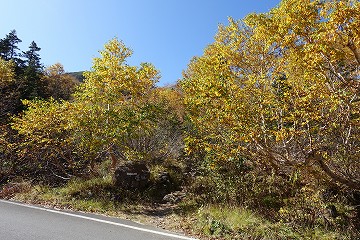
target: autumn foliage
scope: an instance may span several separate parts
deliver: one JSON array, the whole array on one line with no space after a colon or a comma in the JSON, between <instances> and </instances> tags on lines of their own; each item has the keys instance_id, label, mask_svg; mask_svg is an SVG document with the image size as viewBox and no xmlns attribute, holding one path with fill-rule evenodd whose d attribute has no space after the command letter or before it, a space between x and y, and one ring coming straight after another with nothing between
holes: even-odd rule
<instances>
[{"instance_id":1,"label":"autumn foliage","mask_svg":"<svg viewBox=\"0 0 360 240\"><path fill-rule=\"evenodd\" d=\"M149 166L175 166L195 204L223 203L254 208L269 219L314 227L320 225L343 229L345 225L353 229L358 226L360 177L360 2L351 0L337 1L283 0L278 6L267 13L249 15L242 20L229 19L228 25L220 25L213 43L206 47L202 56L193 57L177 86L160 88L156 86L161 74L151 63L142 63L138 66L129 66L127 62L133 51L116 38L109 41L94 59L92 69L84 73L84 82L78 85L73 77L65 73L61 63L44 69L39 65L27 65L9 51L2 53L0 60L0 117L3 121L0 131L0 181L18 176L48 183L62 183L74 178L89 178L99 175L99 168L107 166L106 172L110 175L119 162L140 161ZM331 218L322 217L330 205L341 210ZM31 49L37 53L36 43ZM9 35L16 42L17 36ZM9 42L6 37L1 44Z\"/></svg>"},{"instance_id":2,"label":"autumn foliage","mask_svg":"<svg viewBox=\"0 0 360 240\"><path fill-rule=\"evenodd\" d=\"M96 165L111 159L111 167L113 171L118 163L129 161L143 161L149 164L162 163L166 160L175 160L182 153L181 112L177 112L177 108L181 105L181 101L173 90L154 88L159 76L158 71L150 63L143 63L139 67L126 65L126 60L133 52L120 41L115 38L106 44L104 50L100 52L100 57L94 59L92 70L84 73L85 79L84 83L79 86L71 97L68 93L75 84L70 76L66 75L61 65L57 64L48 68L42 79L46 90L50 97L48 100L22 101L27 108L21 116L13 118L12 126L20 135L23 139L17 150L21 157L26 159L30 162L23 168L30 172L42 172L41 176L45 175L48 181L65 180L75 177L97 174L95 170Z\"/></svg>"},{"instance_id":3,"label":"autumn foliage","mask_svg":"<svg viewBox=\"0 0 360 240\"><path fill-rule=\"evenodd\" d=\"M196 163L201 173L192 186L195 192L208 202L226 202L266 209L264 214L298 224L315 225L328 223L321 217L327 206L341 203L359 204L358 194L360 182L359 147L360 101L359 97L360 43L360 6L358 1L300 1L286 0L266 14L249 14L245 19L237 21L230 18L227 26L221 25L213 43L206 48L203 55L192 59L180 84L184 95L187 129L184 139L187 153ZM338 218L347 219L351 211Z\"/></svg>"},{"instance_id":4,"label":"autumn foliage","mask_svg":"<svg viewBox=\"0 0 360 240\"><path fill-rule=\"evenodd\" d=\"M283 1L281 5L266 14L253 14L241 21L230 20L229 26L220 26L214 43L207 47L203 56L192 59L182 83L187 110L193 129L186 139L188 153L196 152L200 157L208 159L209 167L221 167L226 163L236 161L246 155L251 164L259 164L280 174L288 177L300 170L305 176L310 175L318 180L358 190L360 185L358 156L359 144L359 44L359 2L334 1Z\"/></svg>"}]
</instances>

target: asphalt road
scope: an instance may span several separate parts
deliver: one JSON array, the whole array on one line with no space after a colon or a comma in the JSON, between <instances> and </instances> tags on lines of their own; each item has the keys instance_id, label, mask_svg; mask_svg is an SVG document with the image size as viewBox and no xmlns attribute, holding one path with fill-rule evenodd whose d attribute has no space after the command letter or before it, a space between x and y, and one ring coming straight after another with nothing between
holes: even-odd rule
<instances>
[{"instance_id":1,"label":"asphalt road","mask_svg":"<svg viewBox=\"0 0 360 240\"><path fill-rule=\"evenodd\" d=\"M75 212L60 211L12 202L0 200L0 239L3 240L116 240L172 240L183 239L187 240L194 239L135 223L130 221L91 214L87 214Z\"/></svg>"}]
</instances>

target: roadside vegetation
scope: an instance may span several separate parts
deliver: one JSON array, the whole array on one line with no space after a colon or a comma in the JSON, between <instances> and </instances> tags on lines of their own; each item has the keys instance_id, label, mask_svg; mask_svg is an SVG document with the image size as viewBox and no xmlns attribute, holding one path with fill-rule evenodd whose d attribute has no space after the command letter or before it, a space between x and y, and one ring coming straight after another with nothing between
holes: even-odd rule
<instances>
[{"instance_id":1,"label":"roadside vegetation","mask_svg":"<svg viewBox=\"0 0 360 240\"><path fill-rule=\"evenodd\" d=\"M83 73L84 79L80 82L72 75L66 73L61 63L44 69L40 61L39 48L33 41L28 51L20 53L17 44L21 41L14 30L0 40L0 184L2 188L0 197L68 209L94 212L130 218L198 236L204 239L355 239L360 238L360 49L360 5L358 1L305 1L283 0L278 6L267 13L249 15L240 21L229 18L228 26L221 25L213 43L206 47L203 55L192 59L179 82L175 86L162 88L155 86L161 74L150 62L131 67L127 62L133 51L116 38L109 41L94 60L92 70ZM120 184L115 171L129 162L144 165L149 176L144 184Z\"/></svg>"}]
</instances>

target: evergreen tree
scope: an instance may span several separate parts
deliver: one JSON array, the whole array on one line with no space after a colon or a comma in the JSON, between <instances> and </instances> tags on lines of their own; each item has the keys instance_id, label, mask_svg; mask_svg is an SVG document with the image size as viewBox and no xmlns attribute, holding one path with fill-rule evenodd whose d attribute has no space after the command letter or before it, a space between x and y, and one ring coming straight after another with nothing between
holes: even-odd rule
<instances>
[{"instance_id":1,"label":"evergreen tree","mask_svg":"<svg viewBox=\"0 0 360 240\"><path fill-rule=\"evenodd\" d=\"M5 60L8 61L12 60L16 63L15 70L16 75L20 75L22 72L24 65L24 61L20 58L21 56L22 55L18 53L18 50L20 50L17 45L23 41L17 37L17 35L16 30L12 30L9 34L7 34L5 38L1 39L0 40L0 57Z\"/></svg>"},{"instance_id":2,"label":"evergreen tree","mask_svg":"<svg viewBox=\"0 0 360 240\"><path fill-rule=\"evenodd\" d=\"M38 53L41 49L33 40L29 47L29 51L23 52L22 56L25 58L25 65L23 75L23 84L22 99L33 99L37 97L42 97L41 90L41 82L40 80L42 75L43 67L40 61L41 59L39 53Z\"/></svg>"},{"instance_id":3,"label":"evergreen tree","mask_svg":"<svg viewBox=\"0 0 360 240\"><path fill-rule=\"evenodd\" d=\"M41 71L43 67L41 63L40 62L41 59L39 53L38 53L41 49L41 48L37 46L37 44L33 41L32 41L29 47L29 50L25 52L23 52L23 58L24 56L26 58L25 62L29 68L30 67L34 69L34 70Z\"/></svg>"},{"instance_id":4,"label":"evergreen tree","mask_svg":"<svg viewBox=\"0 0 360 240\"><path fill-rule=\"evenodd\" d=\"M5 60L9 60L13 59L19 55L17 52L19 49L17 45L18 43L23 42L17 37L16 30L12 30L9 34L7 34L5 38L0 40L0 56Z\"/></svg>"}]
</instances>

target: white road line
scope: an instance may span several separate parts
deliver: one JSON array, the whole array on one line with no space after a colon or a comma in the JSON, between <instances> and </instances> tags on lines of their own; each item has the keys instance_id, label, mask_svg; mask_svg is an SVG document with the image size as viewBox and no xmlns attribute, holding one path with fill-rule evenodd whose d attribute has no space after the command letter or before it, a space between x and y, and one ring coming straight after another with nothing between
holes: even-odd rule
<instances>
[{"instance_id":1,"label":"white road line","mask_svg":"<svg viewBox=\"0 0 360 240\"><path fill-rule=\"evenodd\" d=\"M147 229L129 225L118 223L110 221L99 219L94 218L80 215L64 212L59 211L51 209L44 208L30 205L3 200L0 200L0 202L21 206L43 211L60 214L68 216L80 218L92 221L109 224L118 226L131 229L150 233L165 236L170 237L187 240L196 240L195 238L191 238L170 233Z\"/></svg>"}]
</instances>

